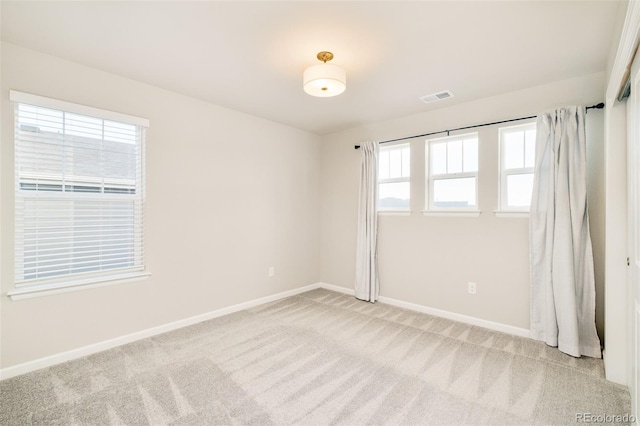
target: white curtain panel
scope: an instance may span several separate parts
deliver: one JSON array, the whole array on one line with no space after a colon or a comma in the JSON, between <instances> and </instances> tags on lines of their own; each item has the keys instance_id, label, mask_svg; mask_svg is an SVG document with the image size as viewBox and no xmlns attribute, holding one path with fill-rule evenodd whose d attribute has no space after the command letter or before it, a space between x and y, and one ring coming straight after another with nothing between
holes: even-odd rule
<instances>
[{"instance_id":1,"label":"white curtain panel","mask_svg":"<svg viewBox=\"0 0 640 426\"><path fill-rule=\"evenodd\" d=\"M537 126L535 175L530 214L531 298L531 336L575 357L585 356L601 358L600 342L595 328L595 287L592 246L589 230L586 189L585 107L571 106L538 115Z\"/></svg>"},{"instance_id":2,"label":"white curtain panel","mask_svg":"<svg viewBox=\"0 0 640 426\"><path fill-rule=\"evenodd\" d=\"M355 283L355 294L356 298L374 303L378 299L379 291L379 286L377 270L377 202L378 196L377 173L378 142L364 142L360 148L362 156L360 180L359 205L357 236Z\"/></svg>"}]
</instances>

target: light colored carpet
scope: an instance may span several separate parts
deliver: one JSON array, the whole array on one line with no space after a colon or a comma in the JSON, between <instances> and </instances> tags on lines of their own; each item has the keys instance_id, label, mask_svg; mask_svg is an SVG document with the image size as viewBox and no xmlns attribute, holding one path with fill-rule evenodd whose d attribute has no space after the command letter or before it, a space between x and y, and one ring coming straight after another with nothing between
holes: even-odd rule
<instances>
[{"instance_id":1,"label":"light colored carpet","mask_svg":"<svg viewBox=\"0 0 640 426\"><path fill-rule=\"evenodd\" d=\"M604 380L602 360L586 358L576 359L538 342L385 305L362 302L350 296L320 289L243 311L0 382L0 425L54 424L133 424L137 425L288 424L440 424L551 425L576 423L576 414L629 415L631 401L627 389Z\"/></svg>"}]
</instances>

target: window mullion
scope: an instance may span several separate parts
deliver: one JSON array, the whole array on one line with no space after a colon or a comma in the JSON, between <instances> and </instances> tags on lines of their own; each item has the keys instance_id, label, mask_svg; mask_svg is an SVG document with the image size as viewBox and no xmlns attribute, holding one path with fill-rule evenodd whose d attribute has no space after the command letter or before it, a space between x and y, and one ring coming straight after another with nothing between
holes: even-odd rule
<instances>
[{"instance_id":1,"label":"window mullion","mask_svg":"<svg viewBox=\"0 0 640 426\"><path fill-rule=\"evenodd\" d=\"M449 149L450 143L448 142L445 144L446 148L445 153L446 151L445 158L445 168L447 174L449 171L449 160L448 162L449 156Z\"/></svg>"},{"instance_id":2,"label":"window mullion","mask_svg":"<svg viewBox=\"0 0 640 426\"><path fill-rule=\"evenodd\" d=\"M379 183L381 184L390 183L395 183L410 182L410 178L404 177L400 177L396 178L393 178L379 179Z\"/></svg>"},{"instance_id":3,"label":"window mullion","mask_svg":"<svg viewBox=\"0 0 640 426\"><path fill-rule=\"evenodd\" d=\"M461 169L463 173L465 171L464 164L465 166L464 159L464 154L465 148L464 139L460 138L461 144Z\"/></svg>"},{"instance_id":4,"label":"window mullion","mask_svg":"<svg viewBox=\"0 0 640 426\"><path fill-rule=\"evenodd\" d=\"M531 168L513 168L515 169L510 169L504 170L504 174L507 175L516 175L529 174L533 174L535 169Z\"/></svg>"},{"instance_id":5,"label":"window mullion","mask_svg":"<svg viewBox=\"0 0 640 426\"><path fill-rule=\"evenodd\" d=\"M452 173L446 174L432 175L433 180L451 179L466 178L471 177L475 177L477 176L477 172L462 172L458 173Z\"/></svg>"}]
</instances>

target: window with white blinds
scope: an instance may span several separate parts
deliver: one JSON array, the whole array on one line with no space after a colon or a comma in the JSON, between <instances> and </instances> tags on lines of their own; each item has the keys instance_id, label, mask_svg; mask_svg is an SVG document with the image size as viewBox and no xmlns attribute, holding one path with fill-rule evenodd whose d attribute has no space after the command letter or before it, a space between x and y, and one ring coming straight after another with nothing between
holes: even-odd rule
<instances>
[{"instance_id":1,"label":"window with white blinds","mask_svg":"<svg viewBox=\"0 0 640 426\"><path fill-rule=\"evenodd\" d=\"M16 289L34 286L54 287L71 283L91 283L132 276L144 270L144 131L148 122L144 119L27 94L11 91L10 97L15 103L15 273Z\"/></svg>"}]
</instances>

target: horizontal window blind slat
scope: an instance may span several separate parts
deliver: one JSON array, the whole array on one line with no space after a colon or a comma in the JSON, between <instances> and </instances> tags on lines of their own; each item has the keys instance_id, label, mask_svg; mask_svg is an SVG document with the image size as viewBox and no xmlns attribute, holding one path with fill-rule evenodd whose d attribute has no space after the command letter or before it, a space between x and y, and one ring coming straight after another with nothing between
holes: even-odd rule
<instances>
[{"instance_id":1,"label":"horizontal window blind slat","mask_svg":"<svg viewBox=\"0 0 640 426\"><path fill-rule=\"evenodd\" d=\"M131 260L132 258L130 251L134 251L135 247L131 245L123 248L115 248L108 250L78 251L69 253L67 250L65 253L57 254L51 254L42 258L35 256L25 256L24 267L36 267L39 265L44 265L49 262L53 262L57 265L62 265L66 263L72 264L79 263L86 259L95 259L99 260L112 259L126 259ZM71 258L69 254L74 254Z\"/></svg>"},{"instance_id":2,"label":"horizontal window blind slat","mask_svg":"<svg viewBox=\"0 0 640 426\"><path fill-rule=\"evenodd\" d=\"M128 245L115 246L111 248L104 248L88 250L76 250L72 251L73 257L66 256L69 261L75 262L84 258L93 257L107 257L112 256L114 257L130 259L132 257L124 251L133 250L137 247L132 244ZM37 254L31 255L29 251L24 257L24 266L25 268L31 265L36 266L42 262L53 261L59 264L64 262L60 261L65 257L64 255L69 254L70 250L57 250L56 252L44 254L39 250ZM64 253L58 253L57 251L61 251Z\"/></svg>"},{"instance_id":3,"label":"horizontal window blind slat","mask_svg":"<svg viewBox=\"0 0 640 426\"><path fill-rule=\"evenodd\" d=\"M36 250L36 244L26 244L19 246L25 258L30 255L41 255L45 256L51 254L62 255L61 252L73 253L88 250L94 250L99 249L110 250L111 248L128 247L133 247L140 251L143 247L142 241L138 241L135 239L120 239L118 240L108 240L103 243L97 243L93 242L85 245L81 242L71 245L67 243L63 244L64 243L38 245Z\"/></svg>"},{"instance_id":4,"label":"horizontal window blind slat","mask_svg":"<svg viewBox=\"0 0 640 426\"><path fill-rule=\"evenodd\" d=\"M131 257L127 250L134 250L141 247L131 243L97 248L93 247L89 249L83 250L57 249L55 251L47 252L43 254L43 250L38 250L37 253L32 254L32 251L26 251L24 257L25 261L25 265L39 261L40 259L45 260L58 260L66 258L74 260L76 259L76 253L79 256L107 255L107 256L112 255L118 257L124 257L129 258ZM72 258L67 255L74 254ZM122 255L124 253L127 255Z\"/></svg>"},{"instance_id":5,"label":"horizontal window blind slat","mask_svg":"<svg viewBox=\"0 0 640 426\"><path fill-rule=\"evenodd\" d=\"M121 161L131 161L131 157L135 157L136 153L133 149L126 149L128 145L123 145L122 147L110 146L103 148L99 146L93 147L87 145L75 144L70 140L66 139L62 140L51 140L47 142L44 138L20 138L26 144L18 148L16 154L21 158L67 158L76 155L95 155Z\"/></svg>"},{"instance_id":6,"label":"horizontal window blind slat","mask_svg":"<svg viewBox=\"0 0 640 426\"><path fill-rule=\"evenodd\" d=\"M36 241L34 240L30 240L17 246L23 250L30 250L37 244L41 251L52 250L67 247L69 243L58 238L59 239L40 240ZM99 243L94 243L94 245L99 246L101 245L106 246L111 244L128 243L134 243L142 247L142 243L141 238L138 238L122 235L117 238L109 239L104 239ZM87 242L85 241L76 241L77 244ZM71 238L67 238L66 240Z\"/></svg>"},{"instance_id":7,"label":"horizontal window blind slat","mask_svg":"<svg viewBox=\"0 0 640 426\"><path fill-rule=\"evenodd\" d=\"M132 250L138 253L143 253L143 246L141 243L129 242L111 246L107 245L101 248L92 247L85 250L84 248L81 249L69 247L60 247L53 250L35 250L31 247L27 247L23 252L24 259L30 262L36 262L40 261L39 256L43 256L43 260L50 260L54 257L62 262L65 259L73 260L77 256L87 255L88 253L101 252L109 253L112 255L121 255L128 258L133 258Z\"/></svg>"},{"instance_id":8,"label":"horizontal window blind slat","mask_svg":"<svg viewBox=\"0 0 640 426\"><path fill-rule=\"evenodd\" d=\"M40 260L36 262L25 262L24 269L27 270L32 269L37 271L46 269L50 270L64 270L76 267L82 267L91 264L95 264L100 265L117 263L120 264L133 264L131 257L127 256L114 256L111 254L104 256L101 254L96 254L94 255L87 255L79 256L67 259L67 262L61 262L60 259Z\"/></svg>"},{"instance_id":9,"label":"horizontal window blind slat","mask_svg":"<svg viewBox=\"0 0 640 426\"><path fill-rule=\"evenodd\" d=\"M125 225L131 223L135 220L135 215L101 215L91 216L79 215L73 218L71 224L69 218L61 216L50 217L42 218L24 219L20 221L20 224L26 228L33 227L39 227L45 224L52 226L63 226L68 223L69 226L74 228L78 226L101 226L108 228Z\"/></svg>"},{"instance_id":10,"label":"horizontal window blind slat","mask_svg":"<svg viewBox=\"0 0 640 426\"><path fill-rule=\"evenodd\" d=\"M22 243L15 247L26 250L36 245L44 250L55 247L59 247L63 242L74 239L74 235L65 235L57 237L32 239L27 239ZM110 238L102 238L100 241L104 244L110 244L124 241L128 242L131 241L136 242L141 240L142 234L140 233L136 235L124 234L117 235ZM75 237L75 240L79 243L87 242L80 237ZM90 240L96 240L94 237ZM142 245L142 242L137 243ZM96 245L100 245L97 242Z\"/></svg>"}]
</instances>

